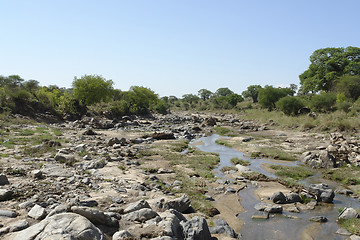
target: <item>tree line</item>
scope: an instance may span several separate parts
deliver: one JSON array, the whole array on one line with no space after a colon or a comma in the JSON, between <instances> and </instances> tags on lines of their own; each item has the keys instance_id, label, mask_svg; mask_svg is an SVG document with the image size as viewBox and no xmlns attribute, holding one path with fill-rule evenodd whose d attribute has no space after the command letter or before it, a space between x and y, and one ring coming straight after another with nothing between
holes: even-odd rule
<instances>
[{"instance_id":1,"label":"tree line","mask_svg":"<svg viewBox=\"0 0 360 240\"><path fill-rule=\"evenodd\" d=\"M279 110L288 115L296 115L301 113L304 108L312 111L323 112L333 111L337 109L348 112L355 103L359 104L360 88L360 48L352 47L346 48L326 48L316 50L310 57L310 66L299 76L300 82L300 88L295 84L291 84L287 87L281 87L253 85L248 86L246 90L239 94L226 87L220 88L213 92L205 88L198 90L197 94L185 94L180 98L173 96L161 97L149 88L141 86L133 86L127 91L122 91L113 87L114 82L104 78L100 75L84 75L80 77L75 77L72 83L72 88L60 88L54 85L46 86L40 86L38 80L24 80L19 75L0 76L0 112L22 113L47 112L66 118L79 118L90 110L111 117L117 117L126 115L137 114L145 115L154 112L166 114L172 109L193 110L211 110L230 109L239 110L252 107L252 103L270 111ZM246 100L246 105L240 104Z\"/></svg>"}]
</instances>

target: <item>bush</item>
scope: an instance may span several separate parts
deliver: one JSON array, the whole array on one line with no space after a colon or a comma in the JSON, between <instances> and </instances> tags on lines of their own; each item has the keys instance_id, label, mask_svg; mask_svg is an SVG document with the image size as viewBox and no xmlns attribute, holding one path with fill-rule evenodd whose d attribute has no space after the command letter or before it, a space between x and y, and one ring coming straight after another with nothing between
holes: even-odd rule
<instances>
[{"instance_id":1,"label":"bush","mask_svg":"<svg viewBox=\"0 0 360 240\"><path fill-rule=\"evenodd\" d=\"M319 95L315 95L311 98L310 102L311 108L315 111L327 112L333 110L334 107L336 102L336 94L332 93L326 93L324 92Z\"/></svg>"},{"instance_id":2,"label":"bush","mask_svg":"<svg viewBox=\"0 0 360 240\"><path fill-rule=\"evenodd\" d=\"M287 115L293 115L293 116L298 114L299 109L303 108L304 106L303 102L299 98L292 96L287 96L280 99L280 100L276 102L276 107Z\"/></svg>"}]
</instances>

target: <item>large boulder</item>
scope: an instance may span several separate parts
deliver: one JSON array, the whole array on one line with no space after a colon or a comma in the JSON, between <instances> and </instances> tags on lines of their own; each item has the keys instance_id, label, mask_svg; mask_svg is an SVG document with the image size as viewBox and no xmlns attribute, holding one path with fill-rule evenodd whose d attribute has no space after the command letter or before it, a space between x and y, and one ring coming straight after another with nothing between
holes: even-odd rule
<instances>
[{"instance_id":1,"label":"large boulder","mask_svg":"<svg viewBox=\"0 0 360 240\"><path fill-rule=\"evenodd\" d=\"M338 217L338 219L347 219L358 218L359 216L358 212L354 209L353 208L349 208L345 207L341 212Z\"/></svg>"},{"instance_id":2,"label":"large boulder","mask_svg":"<svg viewBox=\"0 0 360 240\"><path fill-rule=\"evenodd\" d=\"M61 213L48 218L32 226L13 235L12 239L27 240L33 240L66 239L89 240L104 240L105 238L102 232L86 218L80 215L73 213Z\"/></svg>"},{"instance_id":3,"label":"large boulder","mask_svg":"<svg viewBox=\"0 0 360 240\"><path fill-rule=\"evenodd\" d=\"M122 219L128 221L145 222L146 221L156 217L158 214L154 211L152 209L146 208L142 208L142 209L128 213L128 214L123 215Z\"/></svg>"},{"instance_id":4,"label":"large boulder","mask_svg":"<svg viewBox=\"0 0 360 240\"><path fill-rule=\"evenodd\" d=\"M179 212L183 213L187 210L189 209L191 201L190 200L185 194L184 196L183 196L179 198L173 199L165 202L163 206L164 209L174 209L178 211Z\"/></svg>"},{"instance_id":5,"label":"large boulder","mask_svg":"<svg viewBox=\"0 0 360 240\"><path fill-rule=\"evenodd\" d=\"M272 201L277 204L282 204L286 203L287 200L285 195L281 192L277 192L273 193L273 194L271 198Z\"/></svg>"},{"instance_id":6,"label":"large boulder","mask_svg":"<svg viewBox=\"0 0 360 240\"><path fill-rule=\"evenodd\" d=\"M145 208L151 208L147 201L143 200L141 200L130 204L126 209L125 207L124 213L128 213L132 212Z\"/></svg>"},{"instance_id":7,"label":"large boulder","mask_svg":"<svg viewBox=\"0 0 360 240\"><path fill-rule=\"evenodd\" d=\"M203 240L207 240L211 239L211 235L206 221L203 217L195 216L184 224L183 229L184 227L184 233L185 239Z\"/></svg>"},{"instance_id":8,"label":"large boulder","mask_svg":"<svg viewBox=\"0 0 360 240\"><path fill-rule=\"evenodd\" d=\"M10 190L4 189L0 189L0 201L5 201L11 199L12 197L13 192Z\"/></svg>"},{"instance_id":9,"label":"large boulder","mask_svg":"<svg viewBox=\"0 0 360 240\"><path fill-rule=\"evenodd\" d=\"M76 213L85 217L93 223L96 224L105 225L111 227L117 227L118 225L118 221L114 220L108 215L101 211L93 208L87 207L82 207L74 206L70 208L72 212Z\"/></svg>"},{"instance_id":10,"label":"large boulder","mask_svg":"<svg viewBox=\"0 0 360 240\"><path fill-rule=\"evenodd\" d=\"M331 203L333 200L335 195L334 190L333 190L326 184L323 183L319 184L311 184L308 188L308 192L313 195L314 195L317 201L320 202Z\"/></svg>"},{"instance_id":11,"label":"large boulder","mask_svg":"<svg viewBox=\"0 0 360 240\"><path fill-rule=\"evenodd\" d=\"M221 219L217 219L215 222L215 226L210 228L210 232L213 234L222 234L226 235L231 238L237 238L237 234L235 232L228 224L225 220Z\"/></svg>"}]
</instances>

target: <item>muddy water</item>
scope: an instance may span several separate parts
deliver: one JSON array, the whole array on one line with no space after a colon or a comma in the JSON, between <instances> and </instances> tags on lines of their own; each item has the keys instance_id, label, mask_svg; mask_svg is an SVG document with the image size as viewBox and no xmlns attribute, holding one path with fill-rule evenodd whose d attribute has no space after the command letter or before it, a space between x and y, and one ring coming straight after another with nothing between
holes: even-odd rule
<instances>
[{"instance_id":1,"label":"muddy water","mask_svg":"<svg viewBox=\"0 0 360 240\"><path fill-rule=\"evenodd\" d=\"M335 196L333 204L323 204L317 207L313 210L304 210L299 213L292 213L284 211L283 214L276 214L266 220L255 220L251 218L254 214L260 213L253 207L261 201L255 197L254 192L257 187L249 183L247 187L239 192L242 206L247 210L237 216L244 221L244 226L240 233L244 239L297 239L302 240L307 239L326 240L331 239L340 240L348 238L337 234L338 226L336 222L338 214L338 208L345 207L349 207L360 208L360 202L352 198L337 194ZM212 136L200 138L201 144L196 144L196 147L203 151L218 153L220 158L220 163L216 170L216 175L223 178L225 177L220 170L223 166L232 166L230 159L235 157L250 161L251 165L248 167L253 171L259 172L271 177L277 177L273 174L268 172L260 167L264 163L279 164L283 165L294 166L299 163L295 162L281 163L277 161L272 161L268 159L252 159L245 157L243 153L228 147L216 144L215 142L219 137L217 134ZM323 182L327 184L334 189L339 185L334 182L321 179L321 173L316 175L301 182L306 185ZM325 223L315 223L308 220L314 216L325 216L329 221Z\"/></svg>"}]
</instances>

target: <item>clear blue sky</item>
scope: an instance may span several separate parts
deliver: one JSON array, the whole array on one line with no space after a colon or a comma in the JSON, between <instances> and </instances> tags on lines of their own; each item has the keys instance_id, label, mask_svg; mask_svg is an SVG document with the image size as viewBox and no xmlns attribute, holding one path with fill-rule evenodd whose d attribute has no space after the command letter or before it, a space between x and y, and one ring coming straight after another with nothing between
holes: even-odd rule
<instances>
[{"instance_id":1,"label":"clear blue sky","mask_svg":"<svg viewBox=\"0 0 360 240\"><path fill-rule=\"evenodd\" d=\"M199 89L205 88L214 91L221 87L228 87L236 93L240 93L252 84L286 86L292 83L299 84L298 76L309 66L309 57L316 49L330 47L360 46L359 16L360 0L303 0L299 1L255 0L108 0L101 1L89 0L0 0L0 75L6 76L14 74L18 74L26 80L35 79L45 86L54 84L63 87L70 87L75 76L80 77L85 74L98 74L113 80L117 89L126 90L135 85L149 87L161 96L174 95L180 97L184 94L191 93L196 94Z\"/></svg>"}]
</instances>

